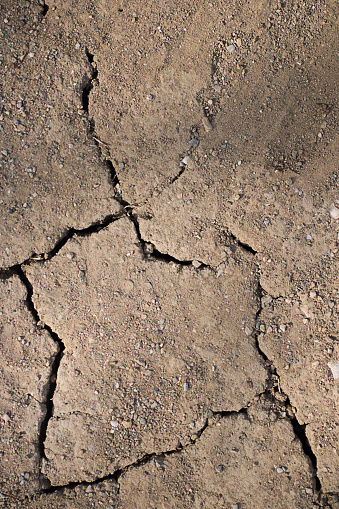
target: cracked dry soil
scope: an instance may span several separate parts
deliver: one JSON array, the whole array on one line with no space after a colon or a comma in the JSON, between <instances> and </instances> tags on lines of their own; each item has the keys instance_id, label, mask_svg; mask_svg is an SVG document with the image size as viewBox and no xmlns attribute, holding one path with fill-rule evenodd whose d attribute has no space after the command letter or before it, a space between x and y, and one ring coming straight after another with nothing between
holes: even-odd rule
<instances>
[{"instance_id":1,"label":"cracked dry soil","mask_svg":"<svg viewBox=\"0 0 339 509\"><path fill-rule=\"evenodd\" d=\"M0 7L0 339L0 506L6 508L90 508L121 509L228 508L232 509L339 508L338 383L339 379L338 280L339 208L338 173L338 4L333 0L313 2L290 0L192 2L87 0L62 1L2 0Z\"/></svg>"}]
</instances>

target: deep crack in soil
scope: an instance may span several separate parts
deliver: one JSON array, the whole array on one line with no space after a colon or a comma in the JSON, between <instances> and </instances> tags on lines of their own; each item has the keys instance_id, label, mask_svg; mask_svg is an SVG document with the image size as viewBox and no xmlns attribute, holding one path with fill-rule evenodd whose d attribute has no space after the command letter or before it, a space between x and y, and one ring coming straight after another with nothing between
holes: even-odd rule
<instances>
[{"instance_id":1,"label":"deep crack in soil","mask_svg":"<svg viewBox=\"0 0 339 509\"><path fill-rule=\"evenodd\" d=\"M262 298L266 293L260 283L260 275L258 275L258 292L259 308L256 314L256 331L254 335L257 349L261 357L263 358L268 369L269 377L267 383L266 393L267 397L275 399L275 393L280 392L280 378L273 363L262 350L259 343L259 334L260 316L263 308L262 303ZM311 447L306 434L306 425L301 425L298 421L294 413L292 415L288 415L289 421L291 422L295 435L301 443L304 454L308 457L312 470L314 481L314 486L320 498L322 494L322 488L320 480L317 474L317 459ZM286 408L292 408L288 394L284 404Z\"/></svg>"},{"instance_id":2,"label":"deep crack in soil","mask_svg":"<svg viewBox=\"0 0 339 509\"><path fill-rule=\"evenodd\" d=\"M89 99L90 93L93 88L93 82L98 79L98 70L94 63L94 55L85 47L85 53L91 68L91 76L84 85L81 94L83 110L86 112L88 119L88 135L97 147L99 159L106 167L110 175L115 197L124 208L131 208L130 204L122 200L120 185L117 174L110 157L105 157L101 148L101 144L105 146L107 152L109 153L108 145L97 137L95 131L95 123L94 118L89 116Z\"/></svg>"},{"instance_id":3,"label":"deep crack in soil","mask_svg":"<svg viewBox=\"0 0 339 509\"><path fill-rule=\"evenodd\" d=\"M58 347L58 351L55 356L51 367L51 371L49 379L49 385L47 389L46 400L44 403L46 407L46 414L40 424L39 439L39 446L38 444L40 461L40 476L41 474L41 463L43 459L46 459L45 450L45 443L48 425L49 421L53 415L53 398L56 387L58 371L65 347L64 343L52 329L46 324L41 322L39 315L35 307L32 299L33 293L33 287L20 265L17 270L17 273L21 281L25 285L27 292L27 306L33 317L36 322L37 326L48 331L48 332ZM41 479L42 486L46 484L47 479L45 477Z\"/></svg>"},{"instance_id":4,"label":"deep crack in soil","mask_svg":"<svg viewBox=\"0 0 339 509\"><path fill-rule=\"evenodd\" d=\"M58 346L58 351L51 366L51 374L45 403L46 407L46 414L40 425L39 436L39 450L40 462L45 457L45 443L48 425L49 421L53 415L53 399L57 382L58 372L65 348L63 341L51 328L48 324L42 323L32 300L34 289L23 269L26 265L34 263L43 263L57 255L62 248L74 236L84 237L97 233L122 217L127 216L135 228L139 243L139 248L145 259L187 266L192 265L192 260L186 261L180 261L171 255L162 253L155 248L152 243L145 242L141 235L137 215L132 213L134 206L123 200L120 183L115 169L110 157L107 143L99 139L95 131L95 120L89 116L90 94L93 88L94 81L98 79L98 73L93 56L86 47L85 52L92 70L90 78L84 84L81 95L83 110L87 113L88 123L88 136L97 146L98 158L109 172L116 200L122 205L121 213L114 215L108 215L104 220L95 223L84 229L78 230L73 228L67 231L49 253L35 254L20 265L16 265L0 273L1 279L7 279L16 273L27 290L27 306L37 325L47 331ZM71 490L78 486L96 485L105 480L112 480L118 484L119 478L127 471L147 464L160 458L177 454L195 445L208 427L213 425L212 417L227 417L240 414L248 416L246 407L237 411L211 412L211 418L207 417L205 422L196 434L196 438L191 438L189 443L185 445L180 444L177 448L159 453L146 454L138 460L112 473L89 482L84 481L74 482L61 486L51 486L43 485L44 478L42 482L42 493L48 494L63 490ZM259 340L259 332L258 327L254 335L256 348L264 362L267 370L267 378L265 391L256 397L264 395L276 405L288 409L291 405L287 394L283 403L275 397L280 391L279 376L273 363L266 355L260 347ZM320 480L317 475L317 458L312 449L306 435L306 425L301 425L295 416L288 412L286 417L293 427L295 436L301 444L304 453L312 466L315 488L320 497L322 490ZM260 276L258 273L257 286L259 308L256 314L255 320L256 324L260 322L260 316L262 309L261 301L265 293L260 283ZM232 235L233 240L243 249L254 256L258 253L247 243L242 242ZM173 184L184 173L186 166L181 166L180 171L169 183ZM44 3L42 14L45 17L50 7ZM200 269L206 268L215 269L202 263ZM104 145L105 151L101 150Z\"/></svg>"}]
</instances>

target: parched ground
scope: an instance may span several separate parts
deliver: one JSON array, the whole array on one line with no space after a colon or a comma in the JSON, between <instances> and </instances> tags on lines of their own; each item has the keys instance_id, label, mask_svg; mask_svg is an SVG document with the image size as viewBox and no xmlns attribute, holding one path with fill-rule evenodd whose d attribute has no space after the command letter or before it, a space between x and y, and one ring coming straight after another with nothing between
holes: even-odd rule
<instances>
[{"instance_id":1,"label":"parched ground","mask_svg":"<svg viewBox=\"0 0 339 509\"><path fill-rule=\"evenodd\" d=\"M1 0L0 15L0 507L31 509L93 508L114 509L296 509L339 509L339 286L338 3L334 0L145 1L131 0L48 0Z\"/></svg>"}]
</instances>

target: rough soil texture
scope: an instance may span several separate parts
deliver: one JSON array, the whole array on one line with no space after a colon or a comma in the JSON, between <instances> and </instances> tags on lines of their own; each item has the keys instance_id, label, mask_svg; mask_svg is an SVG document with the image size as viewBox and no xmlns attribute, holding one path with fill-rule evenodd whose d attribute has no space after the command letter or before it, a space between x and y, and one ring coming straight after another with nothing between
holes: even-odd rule
<instances>
[{"instance_id":1,"label":"rough soil texture","mask_svg":"<svg viewBox=\"0 0 339 509\"><path fill-rule=\"evenodd\" d=\"M339 209L338 172L338 4L333 0L312 2L289 0L194 2L86 1L4 0L0 6L0 339L0 508L144 508L213 508L248 509L277 508L339 508L339 433L338 400L339 379L338 282Z\"/></svg>"}]
</instances>

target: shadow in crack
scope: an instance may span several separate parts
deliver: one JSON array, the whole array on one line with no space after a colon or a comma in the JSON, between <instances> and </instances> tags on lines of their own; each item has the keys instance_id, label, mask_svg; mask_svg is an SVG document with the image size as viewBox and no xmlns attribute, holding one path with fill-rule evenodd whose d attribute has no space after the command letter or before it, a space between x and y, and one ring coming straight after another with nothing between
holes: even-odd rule
<instances>
[{"instance_id":1,"label":"shadow in crack","mask_svg":"<svg viewBox=\"0 0 339 509\"><path fill-rule=\"evenodd\" d=\"M58 371L65 347L60 338L52 330L48 325L44 324L40 327L47 330L58 347L58 351L54 358L51 367L51 372L48 386L46 390L46 399L45 401L46 411L44 419L40 422L39 439L38 447L40 462L40 468L42 459L46 458L45 453L45 442L47 433L47 429L50 418L53 416L53 398L56 387ZM17 273L27 290L27 306L35 320L38 327L41 322L37 310L36 310L32 299L33 295L33 287L21 267L19 267ZM42 479L44 486L49 482L45 479Z\"/></svg>"}]
</instances>

